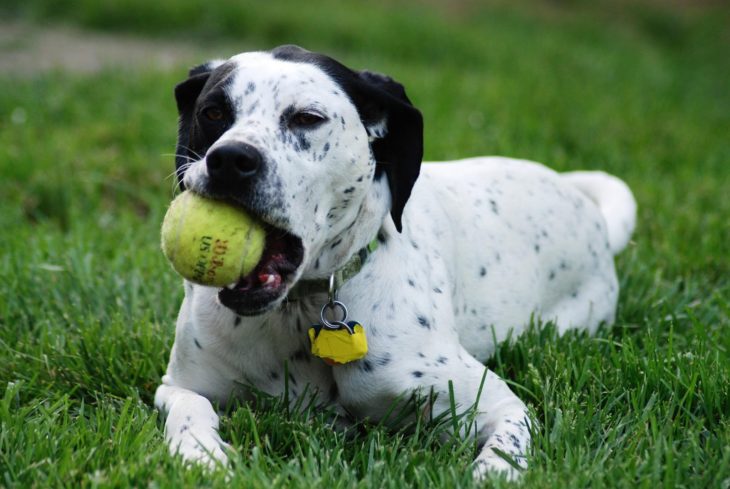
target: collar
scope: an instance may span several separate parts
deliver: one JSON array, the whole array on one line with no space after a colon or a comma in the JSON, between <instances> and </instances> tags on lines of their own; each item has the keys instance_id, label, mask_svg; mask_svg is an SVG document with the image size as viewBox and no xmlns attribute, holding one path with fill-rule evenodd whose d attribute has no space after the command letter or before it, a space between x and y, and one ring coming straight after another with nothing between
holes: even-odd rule
<instances>
[{"instance_id":1,"label":"collar","mask_svg":"<svg viewBox=\"0 0 730 489\"><path fill-rule=\"evenodd\" d=\"M334 272L334 286L337 290L345 283L359 273L364 265L368 257L378 248L379 244L377 237L352 256L348 262ZM330 278L324 279L301 280L287 293L287 301L294 302L317 293L328 293L330 290Z\"/></svg>"}]
</instances>

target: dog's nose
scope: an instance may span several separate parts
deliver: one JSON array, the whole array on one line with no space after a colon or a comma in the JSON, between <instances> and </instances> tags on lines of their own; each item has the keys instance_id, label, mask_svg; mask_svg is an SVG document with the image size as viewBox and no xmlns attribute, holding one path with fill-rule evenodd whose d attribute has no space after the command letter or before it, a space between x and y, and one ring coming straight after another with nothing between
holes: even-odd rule
<instances>
[{"instance_id":1,"label":"dog's nose","mask_svg":"<svg viewBox=\"0 0 730 489\"><path fill-rule=\"evenodd\" d=\"M206 156L206 164L209 177L212 181L235 184L250 178L256 174L262 165L262 157L259 151L254 147L245 143L237 143L235 144L227 144L217 147Z\"/></svg>"}]
</instances>

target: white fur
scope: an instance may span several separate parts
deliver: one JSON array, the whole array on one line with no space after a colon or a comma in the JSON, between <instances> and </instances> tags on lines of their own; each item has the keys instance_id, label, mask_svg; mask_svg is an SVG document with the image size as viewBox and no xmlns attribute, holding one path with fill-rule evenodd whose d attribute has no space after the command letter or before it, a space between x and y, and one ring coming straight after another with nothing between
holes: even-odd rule
<instances>
[{"instance_id":1,"label":"white fur","mask_svg":"<svg viewBox=\"0 0 730 489\"><path fill-rule=\"evenodd\" d=\"M411 392L436 393L432 415L449 410L449 381L453 381L455 397L460 411L476 406L477 438L484 445L473 466L477 478L495 470L513 477L518 473L492 449L497 448L511 456L523 468L530 444L526 405L500 379L481 364L493 353L496 342L523 331L533 317L555 321L559 329L580 328L594 331L601 322L612 323L619 291L612 257L629 240L636 206L627 187L614 177L592 173L560 175L536 163L497 157L425 164L404 212L404 231L398 234L388 213L391 199L385 178L374 180L374 166L368 145L368 129L360 121L356 109L337 84L315 66L274 60L266 53L246 53L231 59L238 67L229 93L237 103L237 121L220 141L243 141L258 147L272 166L271 185L261 185L261 199L283 197L283 202L266 216L303 239L306 257L296 279L326 277L380 232L386 240L368 259L362 271L343 286L339 296L368 333L369 353L364 360L332 368L310 354L306 328L317 320L326 297L321 293L294 303L282 299L272 311L255 317L239 317L216 300L217 289L187 283L168 369L154 403L167 416L166 434L171 450L192 461L225 461L224 444L217 433L218 419L210 403L251 399L250 387L279 396L287 383L292 404L308 385L320 403L361 418L382 419L394 401ZM275 139L279 110L290 104L318 107L332 121L312 134L308 151L295 151ZM205 158L189 167L184 181L193 191L206 185ZM242 97L250 81L256 84L256 97ZM283 379L285 361L291 378ZM330 150L320 159L325 143Z\"/></svg>"}]
</instances>

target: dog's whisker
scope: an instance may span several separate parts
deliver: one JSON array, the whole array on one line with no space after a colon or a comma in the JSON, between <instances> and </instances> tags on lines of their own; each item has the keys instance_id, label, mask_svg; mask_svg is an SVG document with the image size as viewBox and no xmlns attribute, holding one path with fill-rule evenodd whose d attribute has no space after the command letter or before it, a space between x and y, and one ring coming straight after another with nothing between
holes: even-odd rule
<instances>
[{"instance_id":1,"label":"dog's whisker","mask_svg":"<svg viewBox=\"0 0 730 489\"><path fill-rule=\"evenodd\" d=\"M201 155L191 148L185 145L180 144L182 145L179 145L179 148L187 151L193 155L193 156L199 160L203 159L203 155Z\"/></svg>"}]
</instances>

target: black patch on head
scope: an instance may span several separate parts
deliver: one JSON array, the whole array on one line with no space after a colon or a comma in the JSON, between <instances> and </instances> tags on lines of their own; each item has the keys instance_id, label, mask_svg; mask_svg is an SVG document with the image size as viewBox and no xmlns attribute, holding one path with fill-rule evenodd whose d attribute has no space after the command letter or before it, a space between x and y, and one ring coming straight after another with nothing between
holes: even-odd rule
<instances>
[{"instance_id":1,"label":"black patch on head","mask_svg":"<svg viewBox=\"0 0 730 489\"><path fill-rule=\"evenodd\" d=\"M307 51L297 46L288 45L278 47L271 52L274 58L286 61L310 63L318 67L340 85L357 109L361 120L366 128L384 124L387 133L372 142L371 147L376 163L376 179L386 173L392 198L391 215L398 231L402 230L402 213L419 173L423 154L423 121L420 112L412 105L405 92L403 86L386 76L365 71L355 71L350 69L333 59L324 55Z\"/></svg>"},{"instance_id":2,"label":"black patch on head","mask_svg":"<svg viewBox=\"0 0 730 489\"><path fill-rule=\"evenodd\" d=\"M188 79L178 84L175 88L175 95L179 116L178 137L176 151L176 173L182 190L183 188L184 164L200 159L211 145L228 129L232 123L233 111L225 89L232 79L229 75L233 72L234 65L230 63L223 64L214 69L210 62L190 69ZM202 121L197 117L197 111L207 104L214 105L223 111L224 117L220 122Z\"/></svg>"}]
</instances>

